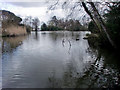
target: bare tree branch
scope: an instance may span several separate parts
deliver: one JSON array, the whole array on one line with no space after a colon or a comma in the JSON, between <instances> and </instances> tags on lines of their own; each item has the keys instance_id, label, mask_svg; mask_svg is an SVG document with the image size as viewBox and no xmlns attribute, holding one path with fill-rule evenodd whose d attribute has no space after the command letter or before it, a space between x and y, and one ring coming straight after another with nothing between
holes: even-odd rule
<instances>
[{"instance_id":1,"label":"bare tree branch","mask_svg":"<svg viewBox=\"0 0 120 90\"><path fill-rule=\"evenodd\" d=\"M51 10L53 10L57 7L55 6L59 4L59 0L57 0L56 3L55 3L48 8Z\"/></svg>"}]
</instances>

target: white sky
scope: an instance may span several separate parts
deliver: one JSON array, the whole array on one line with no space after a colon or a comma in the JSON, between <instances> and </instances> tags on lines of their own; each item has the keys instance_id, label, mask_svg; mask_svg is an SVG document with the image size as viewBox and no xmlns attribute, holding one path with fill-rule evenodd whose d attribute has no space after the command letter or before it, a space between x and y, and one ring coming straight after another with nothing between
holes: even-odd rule
<instances>
[{"instance_id":1,"label":"white sky","mask_svg":"<svg viewBox=\"0 0 120 90\"><path fill-rule=\"evenodd\" d=\"M0 9L5 10L7 10L13 12L14 14L23 18L27 16L38 17L40 20L40 22L45 22L49 21L51 17L55 15L56 16L59 18L64 18L65 16L65 15L62 9L60 9L60 8L53 11L48 11L47 6L48 5L44 2L4 2L0 0ZM8 1L10 0L5 0Z\"/></svg>"},{"instance_id":2,"label":"white sky","mask_svg":"<svg viewBox=\"0 0 120 90\"><path fill-rule=\"evenodd\" d=\"M5 10L6 10L10 11L14 13L18 16L22 17L23 18L27 16L38 17L40 20L40 22L45 22L45 23L50 20L51 17L53 16L57 16L59 18L66 18L64 17L68 14L67 11L63 11L62 9L58 8L53 11L49 11L47 14L48 9L46 8L50 5L52 5L57 1L55 0L0 0L0 9ZM77 13L74 14L74 18L78 18L77 16L79 16L79 18L84 15L85 14L84 10L80 10L82 11L78 13L78 10ZM110 0L91 0L92 1L112 1ZM79 0L71 0L71 2L74 2ZM66 0L60 0L61 2L61 3L65 1ZM120 1L120 0L112 0L114 1ZM50 3L45 3L48 1ZM90 0L85 0L88 1L90 1ZM80 20L83 18L79 19ZM86 1L84 0L82 0L84 1Z\"/></svg>"}]
</instances>

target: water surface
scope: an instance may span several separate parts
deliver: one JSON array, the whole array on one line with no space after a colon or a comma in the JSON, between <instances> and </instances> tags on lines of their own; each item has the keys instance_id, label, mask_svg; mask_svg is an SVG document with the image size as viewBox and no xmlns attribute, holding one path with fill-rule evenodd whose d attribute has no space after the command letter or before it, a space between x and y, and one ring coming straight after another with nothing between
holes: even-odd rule
<instances>
[{"instance_id":1,"label":"water surface","mask_svg":"<svg viewBox=\"0 0 120 90\"><path fill-rule=\"evenodd\" d=\"M2 45L2 87L5 88L47 88L45 87L52 88L56 88L60 87L65 88L82 88L103 87L114 87L115 85L119 86L119 78L120 76L119 71L119 67L116 61L117 61L118 58L113 53L101 51L103 53L99 53L99 50L91 48L89 45L87 40L83 39L88 32L81 32L57 31L53 31L49 32L48 31L44 32L37 32L39 33L32 32L30 35L26 36L3 38Z\"/></svg>"}]
</instances>

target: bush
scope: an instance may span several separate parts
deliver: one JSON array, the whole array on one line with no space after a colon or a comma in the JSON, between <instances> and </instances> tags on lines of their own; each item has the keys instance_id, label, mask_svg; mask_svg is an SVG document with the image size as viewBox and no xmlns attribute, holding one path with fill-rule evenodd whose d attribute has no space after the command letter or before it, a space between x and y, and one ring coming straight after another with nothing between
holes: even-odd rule
<instances>
[{"instance_id":1,"label":"bush","mask_svg":"<svg viewBox=\"0 0 120 90\"><path fill-rule=\"evenodd\" d=\"M47 31L48 29L47 25L44 23L41 27L41 31Z\"/></svg>"},{"instance_id":2,"label":"bush","mask_svg":"<svg viewBox=\"0 0 120 90\"><path fill-rule=\"evenodd\" d=\"M60 30L62 29L55 26L48 26L44 23L41 27L41 31L55 31Z\"/></svg>"},{"instance_id":3,"label":"bush","mask_svg":"<svg viewBox=\"0 0 120 90\"><path fill-rule=\"evenodd\" d=\"M88 26L88 30L92 32L90 33L98 33L98 31L94 23L92 22L94 21L91 21Z\"/></svg>"},{"instance_id":4,"label":"bush","mask_svg":"<svg viewBox=\"0 0 120 90\"><path fill-rule=\"evenodd\" d=\"M26 25L26 29L27 33L30 33L32 31L32 27L28 25Z\"/></svg>"},{"instance_id":5,"label":"bush","mask_svg":"<svg viewBox=\"0 0 120 90\"><path fill-rule=\"evenodd\" d=\"M106 18L106 25L108 29L108 33L109 33L111 37L118 47L120 47L120 2L116 2L116 6L114 6L110 7L113 9L109 10L109 12L103 16L107 17Z\"/></svg>"}]
</instances>

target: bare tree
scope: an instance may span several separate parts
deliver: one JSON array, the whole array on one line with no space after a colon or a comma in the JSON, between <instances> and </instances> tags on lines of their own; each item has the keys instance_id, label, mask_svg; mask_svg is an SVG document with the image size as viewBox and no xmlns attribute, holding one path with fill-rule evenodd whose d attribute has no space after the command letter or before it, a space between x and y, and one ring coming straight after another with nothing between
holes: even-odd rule
<instances>
[{"instance_id":1,"label":"bare tree","mask_svg":"<svg viewBox=\"0 0 120 90\"><path fill-rule=\"evenodd\" d=\"M76 15L74 11L78 10L76 11L78 12L82 10L82 6L83 7L85 11L90 17L94 23L96 27L97 27L100 32L104 32L108 40L113 47L116 48L116 46L112 39L111 40L109 33L108 35L107 29L102 18L102 17L98 11L96 7L94 2L86 2L88 3L78 1L73 3L74 4L69 3L73 1L74 0L70 1L70 0L67 1L68 0L64 1L63 5L62 6L63 9L67 7L65 7L66 5L69 6L70 4L71 9L70 7L70 12L68 16L68 17L74 15ZM59 0L57 0L57 1L54 6L53 4L50 8L51 10L51 8L54 9L55 9L56 6L59 2ZM91 9L89 10L87 6L88 6L88 4ZM85 18L85 16L82 17Z\"/></svg>"},{"instance_id":2,"label":"bare tree","mask_svg":"<svg viewBox=\"0 0 120 90\"><path fill-rule=\"evenodd\" d=\"M36 31L37 31L39 26L40 22L38 18L34 18L33 21L33 26L35 30Z\"/></svg>"},{"instance_id":3,"label":"bare tree","mask_svg":"<svg viewBox=\"0 0 120 90\"><path fill-rule=\"evenodd\" d=\"M101 27L99 27L100 30L104 30L102 31L106 34L107 38L112 46L115 48L116 48L116 45L115 44L110 37L107 31L107 29L103 20L101 16L95 6L93 2L89 2L89 3L91 6L93 10L93 13L95 17L96 21L99 21L95 23L97 24Z\"/></svg>"},{"instance_id":4,"label":"bare tree","mask_svg":"<svg viewBox=\"0 0 120 90\"><path fill-rule=\"evenodd\" d=\"M23 23L24 25L28 25L32 27L32 16L28 16L24 18Z\"/></svg>"}]
</instances>

